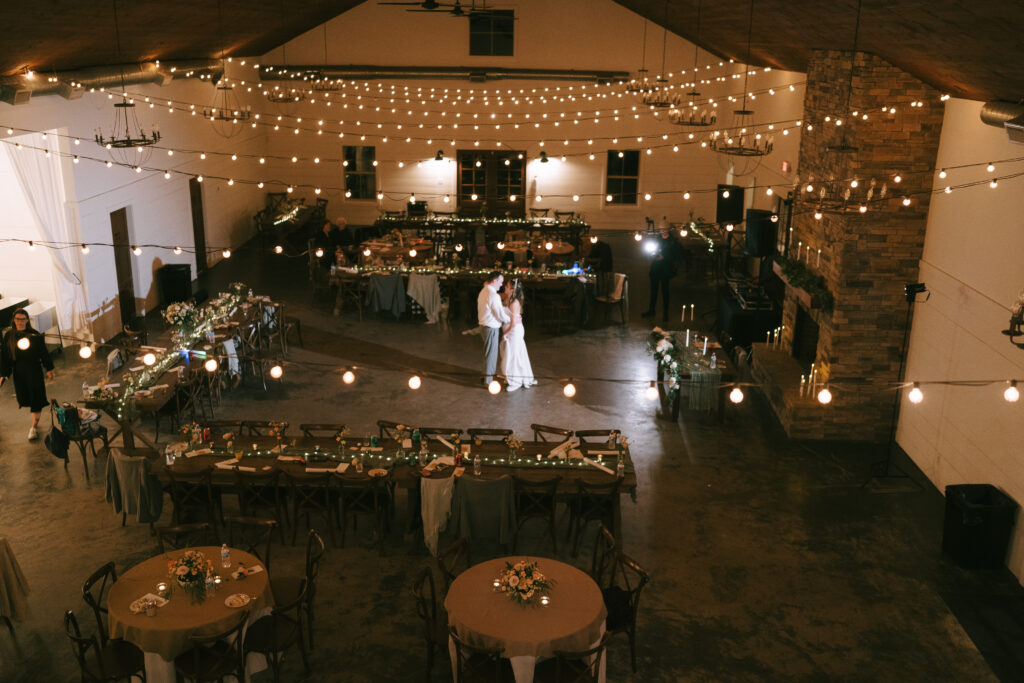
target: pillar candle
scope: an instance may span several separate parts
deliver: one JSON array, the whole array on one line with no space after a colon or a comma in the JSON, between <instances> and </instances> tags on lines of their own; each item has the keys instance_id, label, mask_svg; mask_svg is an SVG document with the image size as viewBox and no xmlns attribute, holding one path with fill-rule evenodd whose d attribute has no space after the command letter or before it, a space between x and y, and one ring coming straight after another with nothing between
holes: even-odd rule
<instances>
[{"instance_id":1,"label":"pillar candle","mask_svg":"<svg viewBox=\"0 0 1024 683\"><path fill-rule=\"evenodd\" d=\"M771 337L772 333L773 332L770 331L766 332L766 344L770 344L771 342Z\"/></svg>"},{"instance_id":2,"label":"pillar candle","mask_svg":"<svg viewBox=\"0 0 1024 683\"><path fill-rule=\"evenodd\" d=\"M681 322L685 322L686 318L686 308L685 304L682 308Z\"/></svg>"},{"instance_id":3,"label":"pillar candle","mask_svg":"<svg viewBox=\"0 0 1024 683\"><path fill-rule=\"evenodd\" d=\"M816 263L816 267L820 267L820 263L821 249L818 249L817 252Z\"/></svg>"},{"instance_id":4,"label":"pillar candle","mask_svg":"<svg viewBox=\"0 0 1024 683\"><path fill-rule=\"evenodd\" d=\"M689 328L687 328L686 333L686 347L688 348L690 344L690 332Z\"/></svg>"},{"instance_id":5,"label":"pillar candle","mask_svg":"<svg viewBox=\"0 0 1024 683\"><path fill-rule=\"evenodd\" d=\"M804 396L806 384L806 379L805 375L801 374L800 387L800 397Z\"/></svg>"},{"instance_id":6,"label":"pillar candle","mask_svg":"<svg viewBox=\"0 0 1024 683\"><path fill-rule=\"evenodd\" d=\"M691 322L694 318L694 304L690 303L690 316Z\"/></svg>"},{"instance_id":7,"label":"pillar candle","mask_svg":"<svg viewBox=\"0 0 1024 683\"><path fill-rule=\"evenodd\" d=\"M708 340L707 336L705 336L704 341L702 355L706 355Z\"/></svg>"}]
</instances>

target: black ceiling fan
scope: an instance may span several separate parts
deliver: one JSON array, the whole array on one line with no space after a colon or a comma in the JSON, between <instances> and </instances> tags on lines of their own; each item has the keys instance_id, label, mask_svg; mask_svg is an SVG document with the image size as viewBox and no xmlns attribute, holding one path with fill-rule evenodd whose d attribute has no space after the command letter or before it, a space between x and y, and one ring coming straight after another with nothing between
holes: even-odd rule
<instances>
[{"instance_id":1,"label":"black ceiling fan","mask_svg":"<svg viewBox=\"0 0 1024 683\"><path fill-rule=\"evenodd\" d=\"M411 9L406 11L452 11L441 8L449 7L453 8L458 5L458 1L453 5L446 3L441 3L434 0L423 0L422 2L408 1L404 2L400 1L392 1L378 2L379 5L392 5L414 7L421 9Z\"/></svg>"}]
</instances>

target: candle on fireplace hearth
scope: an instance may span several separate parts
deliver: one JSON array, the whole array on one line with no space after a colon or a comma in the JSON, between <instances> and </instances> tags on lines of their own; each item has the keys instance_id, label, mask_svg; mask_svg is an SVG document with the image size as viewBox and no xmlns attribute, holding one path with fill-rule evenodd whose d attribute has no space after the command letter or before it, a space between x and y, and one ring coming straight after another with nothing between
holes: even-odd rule
<instances>
[{"instance_id":1,"label":"candle on fireplace hearth","mask_svg":"<svg viewBox=\"0 0 1024 683\"><path fill-rule=\"evenodd\" d=\"M694 318L694 306L695 306L692 302L690 305L690 316L691 322Z\"/></svg>"},{"instance_id":2,"label":"candle on fireplace hearth","mask_svg":"<svg viewBox=\"0 0 1024 683\"><path fill-rule=\"evenodd\" d=\"M772 332L767 330L766 335L766 344L771 344L771 338Z\"/></svg>"},{"instance_id":3,"label":"candle on fireplace hearth","mask_svg":"<svg viewBox=\"0 0 1024 683\"><path fill-rule=\"evenodd\" d=\"M809 256L811 249L810 245L807 245L806 248L805 262L809 265Z\"/></svg>"},{"instance_id":4,"label":"candle on fireplace hearth","mask_svg":"<svg viewBox=\"0 0 1024 683\"><path fill-rule=\"evenodd\" d=\"M820 263L821 249L818 249L817 252L816 263L816 267L820 267Z\"/></svg>"},{"instance_id":5,"label":"candle on fireplace hearth","mask_svg":"<svg viewBox=\"0 0 1024 683\"><path fill-rule=\"evenodd\" d=\"M800 387L800 396L803 397L805 392L806 384L806 379L805 375L801 374Z\"/></svg>"}]
</instances>

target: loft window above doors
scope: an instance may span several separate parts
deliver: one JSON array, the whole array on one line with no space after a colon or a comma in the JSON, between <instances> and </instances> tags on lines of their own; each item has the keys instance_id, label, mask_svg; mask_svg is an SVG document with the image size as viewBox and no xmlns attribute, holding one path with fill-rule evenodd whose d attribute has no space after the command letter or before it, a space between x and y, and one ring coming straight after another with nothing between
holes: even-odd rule
<instances>
[{"instance_id":1,"label":"loft window above doors","mask_svg":"<svg viewBox=\"0 0 1024 683\"><path fill-rule=\"evenodd\" d=\"M514 56L514 29L515 21L514 10L482 10L469 13L469 28L470 56Z\"/></svg>"},{"instance_id":2,"label":"loft window above doors","mask_svg":"<svg viewBox=\"0 0 1024 683\"><path fill-rule=\"evenodd\" d=\"M523 152L511 150L459 150L457 156L459 169L457 197L460 215L468 217L508 217L519 218L524 217L525 165Z\"/></svg>"}]
</instances>

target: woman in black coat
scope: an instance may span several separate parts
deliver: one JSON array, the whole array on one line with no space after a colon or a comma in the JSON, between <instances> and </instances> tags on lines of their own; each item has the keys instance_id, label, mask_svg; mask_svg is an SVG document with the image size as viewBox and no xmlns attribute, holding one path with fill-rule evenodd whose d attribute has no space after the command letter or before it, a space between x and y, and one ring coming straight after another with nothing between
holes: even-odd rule
<instances>
[{"instance_id":1,"label":"woman in black coat","mask_svg":"<svg viewBox=\"0 0 1024 683\"><path fill-rule=\"evenodd\" d=\"M43 374L44 367L47 379L53 379L53 362L46 348L43 335L31 327L28 314L22 307L14 312L12 326L5 331L0 346L0 387L12 375L19 407L29 407L32 415L32 424L28 435L29 441L38 438L37 428L42 410L48 405Z\"/></svg>"}]
</instances>

